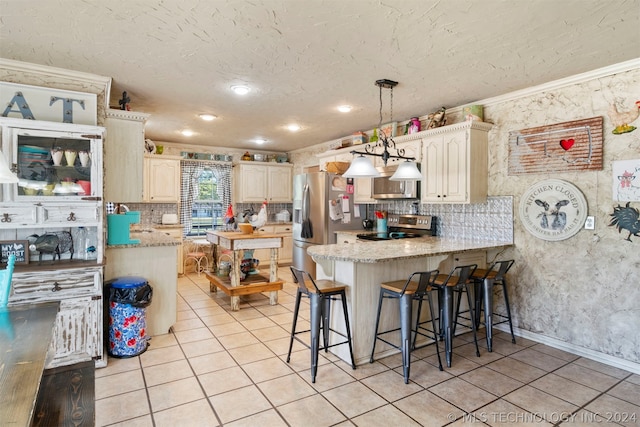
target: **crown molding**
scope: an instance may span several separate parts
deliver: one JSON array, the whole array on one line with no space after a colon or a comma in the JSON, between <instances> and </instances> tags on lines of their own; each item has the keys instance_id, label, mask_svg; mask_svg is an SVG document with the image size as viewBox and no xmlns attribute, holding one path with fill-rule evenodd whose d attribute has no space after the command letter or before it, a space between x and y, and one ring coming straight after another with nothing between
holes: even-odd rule
<instances>
[{"instance_id":1,"label":"crown molding","mask_svg":"<svg viewBox=\"0 0 640 427\"><path fill-rule=\"evenodd\" d=\"M112 118L124 120L138 121L145 122L149 118L150 114L144 113L125 110L111 109L106 110L106 118Z\"/></svg>"},{"instance_id":2,"label":"crown molding","mask_svg":"<svg viewBox=\"0 0 640 427\"><path fill-rule=\"evenodd\" d=\"M611 65L587 72L574 75L535 86L493 97L468 103L464 105L478 104L485 107L502 103L542 93L556 90L593 80L633 70L640 68L640 58L631 60Z\"/></svg>"}]
</instances>

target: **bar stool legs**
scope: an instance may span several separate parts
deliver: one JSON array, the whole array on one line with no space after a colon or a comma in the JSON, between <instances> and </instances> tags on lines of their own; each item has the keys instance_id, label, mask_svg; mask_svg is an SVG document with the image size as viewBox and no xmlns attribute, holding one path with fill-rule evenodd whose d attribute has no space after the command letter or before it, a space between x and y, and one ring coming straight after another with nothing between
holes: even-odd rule
<instances>
[{"instance_id":1,"label":"bar stool legs","mask_svg":"<svg viewBox=\"0 0 640 427\"><path fill-rule=\"evenodd\" d=\"M433 307L430 294L432 282L439 272L435 270L430 272L415 272L408 279L391 282L385 282L381 284L378 308L375 326L375 335L369 363L373 363L376 343L379 340L401 351L403 366L404 383L408 383L410 372L410 354L415 346L415 336L412 340L411 333L418 334L417 323L415 332L412 328L412 306L414 301L419 301L419 313L423 298L428 297L434 333L433 337L438 356L440 370L442 370L435 326ZM400 316L400 327L386 331L378 332L382 307L382 303L385 298L398 300ZM387 333L400 331L400 343L393 343L382 337Z\"/></svg>"},{"instance_id":2,"label":"bar stool legs","mask_svg":"<svg viewBox=\"0 0 640 427\"><path fill-rule=\"evenodd\" d=\"M505 276L514 263L514 260L505 260L494 262L489 269L477 269L471 277L477 284L482 286L482 292L478 294L478 298L476 298L476 305L480 307L484 306L484 313L486 336L488 351L492 352L492 325L508 322L512 339L512 344L516 342L513 330L512 320ZM493 312L493 289L494 285L502 285L506 311L506 316L500 313ZM497 316L506 319L499 322L493 323L493 316ZM477 314L478 322L480 317L478 310Z\"/></svg>"},{"instance_id":3,"label":"bar stool legs","mask_svg":"<svg viewBox=\"0 0 640 427\"><path fill-rule=\"evenodd\" d=\"M327 352L328 348L348 343L352 369L357 369L354 360L348 312L346 304L346 286L334 281L323 280L315 281L308 273L290 266L294 278L294 282L298 284L289 349L286 361L289 363L294 339L311 349L311 370L312 382L315 383L317 372L319 351L323 349ZM339 299L342 305L346 331L345 334L330 327L331 302ZM296 331L299 310L302 296L310 299L310 330ZM310 331L311 339L310 345L304 342L296 335ZM329 336L332 332L346 339L332 344L329 343ZM320 347L320 333L322 329L323 342Z\"/></svg>"}]
</instances>

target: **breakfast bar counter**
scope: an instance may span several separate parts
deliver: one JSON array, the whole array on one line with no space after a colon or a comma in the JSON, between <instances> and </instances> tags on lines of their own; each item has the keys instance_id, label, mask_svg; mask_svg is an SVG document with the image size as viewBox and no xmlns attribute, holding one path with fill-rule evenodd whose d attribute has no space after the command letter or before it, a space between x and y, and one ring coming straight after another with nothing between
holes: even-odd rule
<instances>
[{"instance_id":1,"label":"breakfast bar counter","mask_svg":"<svg viewBox=\"0 0 640 427\"><path fill-rule=\"evenodd\" d=\"M316 279L330 279L347 285L347 302L352 332L353 351L356 364L368 363L375 334L375 322L381 282L407 279L412 272L439 269L441 273L448 274L454 262L453 258L465 253L481 253L485 264L487 257L492 258L501 251L513 245L511 242L451 239L436 237L426 237L417 239L405 239L311 246L307 251L316 263ZM380 318L380 330L389 330L399 327L399 308L392 304L384 304ZM387 345L376 346L376 359L398 351ZM338 346L330 349L345 361L349 360L348 350ZM344 325L332 322L332 327L344 331ZM428 310L424 310L423 316L428 316ZM399 336L390 340L399 339Z\"/></svg>"},{"instance_id":2,"label":"breakfast bar counter","mask_svg":"<svg viewBox=\"0 0 640 427\"><path fill-rule=\"evenodd\" d=\"M223 249L231 251L232 264L230 277L225 277L218 275L214 272L205 272L210 284L210 291L215 292L220 289L231 297L231 307L233 311L239 310L239 296L270 291L270 305L277 305L278 292L283 286L283 282L277 278L278 256L278 249L282 247L283 239L282 234L264 233L258 233L246 234L239 232L207 231L207 240L213 244L218 245ZM241 272L240 265L243 258L243 250L266 249L271 249L269 272L268 278L258 274L249 276L241 282Z\"/></svg>"}]
</instances>

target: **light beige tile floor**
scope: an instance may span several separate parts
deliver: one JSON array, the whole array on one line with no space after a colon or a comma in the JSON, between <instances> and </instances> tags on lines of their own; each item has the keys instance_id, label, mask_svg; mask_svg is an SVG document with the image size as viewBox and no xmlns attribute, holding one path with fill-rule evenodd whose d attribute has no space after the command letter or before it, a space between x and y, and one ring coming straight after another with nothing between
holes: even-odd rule
<instances>
[{"instance_id":1,"label":"light beige tile floor","mask_svg":"<svg viewBox=\"0 0 640 427\"><path fill-rule=\"evenodd\" d=\"M492 354L481 348L481 357L476 357L470 333L454 339L453 367L438 371L434 345L412 352L411 382L404 385L400 357L396 355L351 369L348 364L331 355L321 354L316 383L311 383L308 349L296 342L290 364L286 363L296 287L287 281L276 306L270 306L267 295L243 297L240 312L229 311L229 298L220 292L211 294L205 276L189 275L178 280L178 320L170 334L153 337L149 349L141 355L125 359L109 358L107 367L96 371L96 426L179 426L305 426L509 426L514 424L528 426L640 425L640 376L522 338L514 345L507 334L496 331ZM308 307L300 313L299 328L308 326ZM289 281L289 270L282 268L279 277Z\"/></svg>"}]
</instances>

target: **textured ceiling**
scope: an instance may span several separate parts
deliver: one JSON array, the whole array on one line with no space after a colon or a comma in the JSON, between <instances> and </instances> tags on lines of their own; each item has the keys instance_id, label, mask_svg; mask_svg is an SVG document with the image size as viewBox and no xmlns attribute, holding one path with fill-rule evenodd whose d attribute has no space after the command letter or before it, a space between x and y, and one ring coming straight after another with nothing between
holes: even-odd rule
<instances>
[{"instance_id":1,"label":"textured ceiling","mask_svg":"<svg viewBox=\"0 0 640 427\"><path fill-rule=\"evenodd\" d=\"M113 77L111 106L115 106L124 89L131 98L131 109L151 114L145 134L154 140L255 149L254 137L267 138L264 150L287 151L323 142L375 127L379 121L378 78L400 81L394 92L393 119L399 121L431 112L442 106L457 106L640 57L640 0L464 0L330 0L247 1L209 0L0 0L0 57ZM248 96L238 97L228 89L239 82L255 88ZM208 112L219 116L214 122L201 122L196 114ZM290 122L299 122L304 128L295 134L283 129ZM354 105L354 112L344 115L334 109L341 104ZM383 121L389 120L389 99L385 91ZM197 134L186 139L178 131L190 127Z\"/></svg>"}]
</instances>

